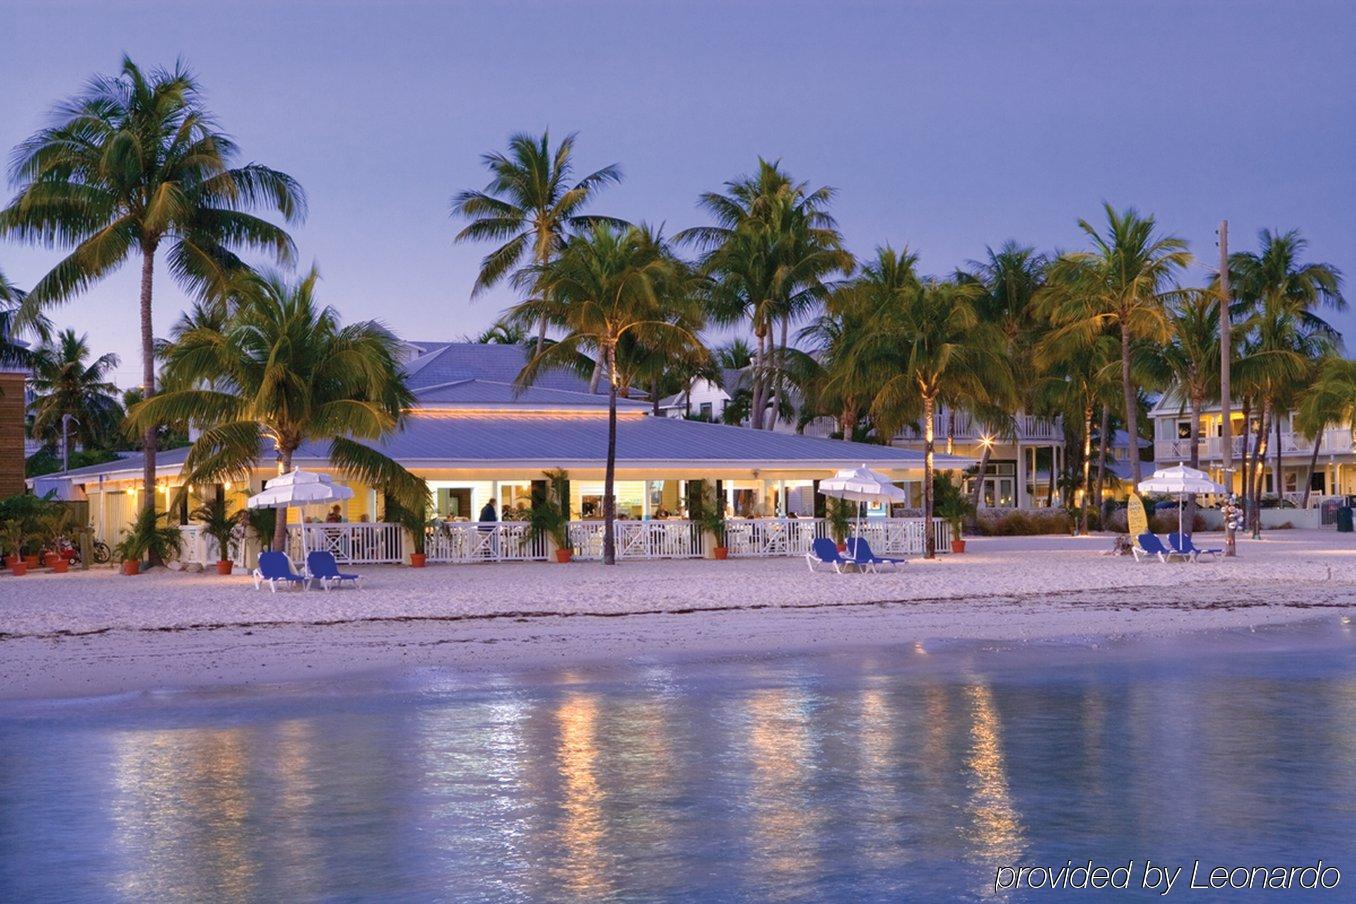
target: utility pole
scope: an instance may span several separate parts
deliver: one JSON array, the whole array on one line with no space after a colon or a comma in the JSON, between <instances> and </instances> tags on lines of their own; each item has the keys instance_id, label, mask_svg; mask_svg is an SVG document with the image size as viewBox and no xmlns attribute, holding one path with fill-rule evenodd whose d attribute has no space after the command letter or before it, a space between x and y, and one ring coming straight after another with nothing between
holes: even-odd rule
<instances>
[{"instance_id":1,"label":"utility pole","mask_svg":"<svg viewBox=\"0 0 1356 904\"><path fill-rule=\"evenodd\" d=\"M1220 380L1221 408L1221 438L1222 466L1224 483L1231 498L1233 493L1233 473L1231 399L1231 324L1229 312L1229 305L1231 294L1229 278L1228 221L1224 218L1218 227L1219 267ZM1236 552L1236 541L1233 518L1226 516L1224 525L1226 534L1225 557L1233 557Z\"/></svg>"}]
</instances>

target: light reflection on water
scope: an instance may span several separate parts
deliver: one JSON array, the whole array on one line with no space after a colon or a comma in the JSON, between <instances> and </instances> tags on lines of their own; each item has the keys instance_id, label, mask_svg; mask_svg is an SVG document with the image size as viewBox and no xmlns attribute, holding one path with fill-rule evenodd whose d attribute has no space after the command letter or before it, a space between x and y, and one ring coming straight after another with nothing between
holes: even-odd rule
<instances>
[{"instance_id":1,"label":"light reflection on water","mask_svg":"<svg viewBox=\"0 0 1356 904\"><path fill-rule=\"evenodd\" d=\"M1344 868L1344 885L1356 886L1356 661L1350 639L1249 639L1201 649L959 648L922 653L910 647L783 658L631 665L469 682L444 673L269 692L231 691L8 707L0 712L0 900L675 900L943 900L988 898L996 866L1084 860L1305 864L1319 858Z\"/></svg>"}]
</instances>

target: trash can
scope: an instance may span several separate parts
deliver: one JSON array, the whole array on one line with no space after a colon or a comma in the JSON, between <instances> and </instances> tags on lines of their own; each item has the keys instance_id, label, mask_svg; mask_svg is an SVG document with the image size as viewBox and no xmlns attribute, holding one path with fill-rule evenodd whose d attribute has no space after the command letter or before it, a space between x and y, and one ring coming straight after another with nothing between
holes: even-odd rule
<instances>
[{"instance_id":1,"label":"trash can","mask_svg":"<svg viewBox=\"0 0 1356 904\"><path fill-rule=\"evenodd\" d=\"M1353 532L1353 508L1349 505L1340 507L1337 511L1337 531L1345 533Z\"/></svg>"}]
</instances>

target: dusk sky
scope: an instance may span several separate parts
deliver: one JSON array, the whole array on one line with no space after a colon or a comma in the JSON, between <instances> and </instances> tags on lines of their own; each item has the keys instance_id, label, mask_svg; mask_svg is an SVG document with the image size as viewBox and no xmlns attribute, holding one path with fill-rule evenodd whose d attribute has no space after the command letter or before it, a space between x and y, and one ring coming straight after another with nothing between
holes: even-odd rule
<instances>
[{"instance_id":1,"label":"dusk sky","mask_svg":"<svg viewBox=\"0 0 1356 904\"><path fill-rule=\"evenodd\" d=\"M926 272L945 273L1011 237L1047 249L1081 247L1077 218L1099 218L1103 199L1156 214L1163 228L1188 239L1199 260L1194 280L1215 262L1214 229L1227 216L1235 249L1255 248L1259 228L1302 229L1310 255L1356 275L1356 4L1334 2L647 3L258 3L22 3L0 2L0 144L9 149L44 123L51 106L97 72L114 72L124 51L147 68L183 58L199 77L209 105L249 158L291 173L310 195L310 218L295 233L303 266L316 261L323 275L321 297L351 319L376 317L408 338L447 339L481 330L513 299L508 289L468 299L483 246L453 245L449 197L486 181L478 157L517 131L579 132L579 170L620 162L625 182L605 192L593 211L667 225L669 232L703 221L695 197L754 167L758 155L779 159L799 179L839 190L833 209L852 250L862 255L885 241L918 249ZM135 264L53 314L56 323L90 333L96 350L120 353L119 383L138 382ZM57 258L57 251L0 242L0 268L20 287L31 285ZM156 286L157 331L163 335L185 304L166 276ZM1355 338L1356 314L1335 318Z\"/></svg>"}]
</instances>

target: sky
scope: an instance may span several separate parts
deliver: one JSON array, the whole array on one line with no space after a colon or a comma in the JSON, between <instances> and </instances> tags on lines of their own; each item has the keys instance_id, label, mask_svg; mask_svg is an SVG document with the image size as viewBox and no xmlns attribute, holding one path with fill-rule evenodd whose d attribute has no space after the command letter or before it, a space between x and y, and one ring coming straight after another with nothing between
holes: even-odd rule
<instances>
[{"instance_id":1,"label":"sky","mask_svg":"<svg viewBox=\"0 0 1356 904\"><path fill-rule=\"evenodd\" d=\"M670 233L704 221L696 197L754 168L759 156L780 160L796 179L837 189L833 209L850 249L863 256L885 242L918 250L925 272L945 274L1011 237L1044 250L1082 248L1078 218L1099 219L1103 201L1154 214L1164 230L1187 239L1199 260L1188 279L1199 281L1217 259L1215 228L1228 217L1233 250L1255 248L1258 229L1301 229L1310 256L1356 274L1356 5L1345 0L1138 2L653 2L425 3L419 2L157 3L0 0L0 147L10 148L45 124L50 108L96 73L114 72L124 52L147 68L183 59L200 78L208 106L250 159L291 173L309 194L310 217L294 231L303 268L314 262L322 274L321 298L349 319L377 318L408 339L449 339L481 331L515 298L507 288L469 297L484 246L454 244L448 201L457 190L484 187L481 153L502 148L514 131L576 133L579 172L619 162L625 181L602 194L592 211L664 225ZM96 351L120 354L119 383L139 382L135 262L52 314L56 324L89 333ZM32 285L58 258L58 251L0 241L0 270L21 287ZM154 322L164 336L186 298L165 276L157 285ZM1356 345L1356 313L1333 317Z\"/></svg>"}]
</instances>

